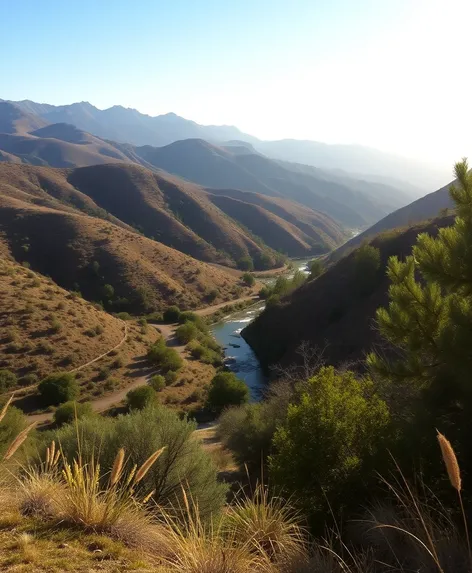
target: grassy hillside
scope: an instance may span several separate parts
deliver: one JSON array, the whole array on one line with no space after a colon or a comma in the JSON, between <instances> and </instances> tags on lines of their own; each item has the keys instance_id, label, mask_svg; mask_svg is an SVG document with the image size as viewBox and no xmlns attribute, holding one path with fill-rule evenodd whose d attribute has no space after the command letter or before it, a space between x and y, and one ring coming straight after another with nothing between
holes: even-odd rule
<instances>
[{"instance_id":1,"label":"grassy hillside","mask_svg":"<svg viewBox=\"0 0 472 573\"><path fill-rule=\"evenodd\" d=\"M380 249L381 261L380 268L372 284L366 289L356 271L356 255L355 251L328 268L326 272L316 279L308 282L276 305L266 309L256 320L243 330L243 336L249 342L265 366L281 363L286 366L302 359L297 350L303 341L324 354L323 358L330 364L339 365L347 363L354 367L374 345L380 341L373 321L376 309L387 303L387 291L389 282L385 274L385 264L391 255L403 257L409 254L419 232L437 233L438 228L451 224L452 217L444 217L428 223L380 235L372 240L371 244Z\"/></svg>"},{"instance_id":2,"label":"grassy hillside","mask_svg":"<svg viewBox=\"0 0 472 573\"><path fill-rule=\"evenodd\" d=\"M8 102L0 101L0 133L23 135L43 127L49 123L38 116L22 110L19 107Z\"/></svg>"}]
</instances>

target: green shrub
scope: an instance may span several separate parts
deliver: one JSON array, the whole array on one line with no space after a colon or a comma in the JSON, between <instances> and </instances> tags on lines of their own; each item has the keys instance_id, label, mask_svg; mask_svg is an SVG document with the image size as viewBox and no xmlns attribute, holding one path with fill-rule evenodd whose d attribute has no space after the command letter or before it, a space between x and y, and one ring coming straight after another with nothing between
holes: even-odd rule
<instances>
[{"instance_id":1,"label":"green shrub","mask_svg":"<svg viewBox=\"0 0 472 573\"><path fill-rule=\"evenodd\" d=\"M310 280L316 278L322 274L324 270L324 266L323 262L319 259L314 259L308 263L308 268L310 272L309 276Z\"/></svg>"},{"instance_id":2,"label":"green shrub","mask_svg":"<svg viewBox=\"0 0 472 573\"><path fill-rule=\"evenodd\" d=\"M227 407L241 405L249 400L249 390L247 386L242 380L238 379L234 373L230 372L220 372L213 377L209 387L206 405L207 408L214 413L219 414Z\"/></svg>"},{"instance_id":3,"label":"green shrub","mask_svg":"<svg viewBox=\"0 0 472 573\"><path fill-rule=\"evenodd\" d=\"M363 244L354 252L354 276L357 286L362 290L366 291L371 289L375 284L381 261L380 253L379 249L369 244Z\"/></svg>"},{"instance_id":4,"label":"green shrub","mask_svg":"<svg viewBox=\"0 0 472 573\"><path fill-rule=\"evenodd\" d=\"M54 415L54 422L59 426L65 424L70 423L76 419L79 419L83 417L92 415L93 411L90 403L78 403L73 401L69 401L61 405L55 410Z\"/></svg>"},{"instance_id":5,"label":"green shrub","mask_svg":"<svg viewBox=\"0 0 472 573\"><path fill-rule=\"evenodd\" d=\"M245 272L242 276L241 278L245 285L249 286L250 287L254 285L255 283L255 276L248 272Z\"/></svg>"},{"instance_id":6,"label":"green shrub","mask_svg":"<svg viewBox=\"0 0 472 573\"><path fill-rule=\"evenodd\" d=\"M120 313L115 313L115 315L113 315L122 320L127 321L132 319L132 316L127 312L118 312Z\"/></svg>"},{"instance_id":7,"label":"green shrub","mask_svg":"<svg viewBox=\"0 0 472 573\"><path fill-rule=\"evenodd\" d=\"M169 370L165 375L165 382L167 386L171 385L177 381L178 376L177 372L173 371L174 370Z\"/></svg>"},{"instance_id":8,"label":"green shrub","mask_svg":"<svg viewBox=\"0 0 472 573\"><path fill-rule=\"evenodd\" d=\"M106 300L107 299L108 300L112 299L115 293L113 286L109 284L105 284L102 290L102 293Z\"/></svg>"},{"instance_id":9,"label":"green shrub","mask_svg":"<svg viewBox=\"0 0 472 573\"><path fill-rule=\"evenodd\" d=\"M178 327L175 332L175 335L178 341L182 344L186 344L197 337L199 333L197 326L192 322L188 321Z\"/></svg>"},{"instance_id":10,"label":"green shrub","mask_svg":"<svg viewBox=\"0 0 472 573\"><path fill-rule=\"evenodd\" d=\"M195 340L192 340L187 346L187 348L190 352L191 356L196 359L200 359L203 355L205 352L205 348L202 344Z\"/></svg>"},{"instance_id":11,"label":"green shrub","mask_svg":"<svg viewBox=\"0 0 472 573\"><path fill-rule=\"evenodd\" d=\"M163 316L163 318L164 322L171 323L178 322L181 313L179 308L177 306L173 305L174 306L170 306L164 311Z\"/></svg>"},{"instance_id":12,"label":"green shrub","mask_svg":"<svg viewBox=\"0 0 472 573\"><path fill-rule=\"evenodd\" d=\"M149 383L151 387L152 388L157 392L161 391L162 389L166 387L166 379L161 375L155 375L150 378Z\"/></svg>"},{"instance_id":13,"label":"green shrub","mask_svg":"<svg viewBox=\"0 0 472 573\"><path fill-rule=\"evenodd\" d=\"M0 369L0 392L3 393L16 386L18 382L16 375L10 371L5 369Z\"/></svg>"},{"instance_id":14,"label":"green shrub","mask_svg":"<svg viewBox=\"0 0 472 573\"><path fill-rule=\"evenodd\" d=\"M66 457L71 461L77 454L77 440L79 435L81 451L84 459L89 459L94 454L103 471L104 479L107 481L117 452L122 446L129 461L127 465L130 469L135 464L139 467L149 456L162 447L166 448L161 456L148 472L140 485L143 492L150 492L154 490L154 501L159 505L185 508L184 492L198 510L203 519L207 519L212 515L217 516L224 504L227 486L218 482L216 468L210 456L202 447L194 435L196 424L180 418L176 413L162 406L156 405L140 411L133 410L130 414L115 418L93 417L80 419L77 425L67 425L55 432L53 436L60 445ZM51 442L50 435L44 439L44 448Z\"/></svg>"},{"instance_id":15,"label":"green shrub","mask_svg":"<svg viewBox=\"0 0 472 573\"><path fill-rule=\"evenodd\" d=\"M160 338L158 342L151 346L148 352L147 356L150 361L157 366L158 366L165 372L169 370L179 370L183 365L183 361L178 352L171 348L167 347L163 338Z\"/></svg>"},{"instance_id":16,"label":"green shrub","mask_svg":"<svg viewBox=\"0 0 472 573\"><path fill-rule=\"evenodd\" d=\"M50 375L42 380L38 386L38 391L45 405L58 405L62 403L75 400L78 396L79 392L79 387L73 374L69 373L59 373Z\"/></svg>"},{"instance_id":17,"label":"green shrub","mask_svg":"<svg viewBox=\"0 0 472 573\"><path fill-rule=\"evenodd\" d=\"M154 389L150 386L141 386L132 390L127 393L126 398L128 406L131 410L141 410L148 406L153 404L156 399L156 393Z\"/></svg>"},{"instance_id":18,"label":"green shrub","mask_svg":"<svg viewBox=\"0 0 472 573\"><path fill-rule=\"evenodd\" d=\"M34 385L38 383L38 377L35 373L30 373L25 375L19 379L19 384L22 386L30 386Z\"/></svg>"},{"instance_id":19,"label":"green shrub","mask_svg":"<svg viewBox=\"0 0 472 573\"><path fill-rule=\"evenodd\" d=\"M357 498L359 488L370 479L375 479L375 471L382 471L382 466L374 462L378 451L385 452L387 448L385 441L389 428L389 414L386 404L374 394L373 382L369 378L359 379L350 371L338 373L331 367L325 367L305 384L302 394L298 402L289 406L285 423L276 430L273 441L275 452L269 459L269 476L273 484L296 499L306 513L312 516L324 516L327 511L326 500L341 505Z\"/></svg>"},{"instance_id":20,"label":"green shrub","mask_svg":"<svg viewBox=\"0 0 472 573\"><path fill-rule=\"evenodd\" d=\"M253 259L249 256L245 256L240 258L237 264L239 269L243 271L253 271L254 267Z\"/></svg>"}]
</instances>

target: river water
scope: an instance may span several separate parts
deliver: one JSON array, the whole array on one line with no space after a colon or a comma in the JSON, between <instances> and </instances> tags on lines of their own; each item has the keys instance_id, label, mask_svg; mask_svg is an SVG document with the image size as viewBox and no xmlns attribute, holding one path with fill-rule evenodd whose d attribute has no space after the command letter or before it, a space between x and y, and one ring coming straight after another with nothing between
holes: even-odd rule
<instances>
[{"instance_id":1,"label":"river water","mask_svg":"<svg viewBox=\"0 0 472 573\"><path fill-rule=\"evenodd\" d=\"M261 400L263 390L267 379L255 354L252 349L240 335L241 331L264 309L265 303L262 301L246 309L230 314L211 327L212 332L215 338L224 348L226 366L249 386L251 402ZM307 259L293 260L294 267L308 274L307 264L313 257ZM262 281L271 284L276 280L272 278Z\"/></svg>"}]
</instances>

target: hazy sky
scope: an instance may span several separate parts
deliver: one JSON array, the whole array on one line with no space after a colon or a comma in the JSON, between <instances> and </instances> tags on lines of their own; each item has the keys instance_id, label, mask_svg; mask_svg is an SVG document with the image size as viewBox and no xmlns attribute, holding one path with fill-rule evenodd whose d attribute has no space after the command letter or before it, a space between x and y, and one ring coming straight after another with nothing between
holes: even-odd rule
<instances>
[{"instance_id":1,"label":"hazy sky","mask_svg":"<svg viewBox=\"0 0 472 573\"><path fill-rule=\"evenodd\" d=\"M470 75L472 0L61 0L0 0L0 97L61 104L87 100L101 109L117 103L153 115L171 111L203 124L236 124L240 129L264 139L302 138L335 143L358 143L447 165L472 151L470 108L472 89Z\"/></svg>"}]
</instances>

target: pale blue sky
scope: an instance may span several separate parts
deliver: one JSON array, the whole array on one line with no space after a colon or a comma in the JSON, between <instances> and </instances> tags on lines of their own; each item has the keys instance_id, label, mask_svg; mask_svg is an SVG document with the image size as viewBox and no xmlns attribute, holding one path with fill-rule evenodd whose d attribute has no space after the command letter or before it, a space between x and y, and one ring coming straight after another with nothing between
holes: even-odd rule
<instances>
[{"instance_id":1,"label":"pale blue sky","mask_svg":"<svg viewBox=\"0 0 472 573\"><path fill-rule=\"evenodd\" d=\"M0 0L0 97L61 104L87 100L101 109L118 103L152 115L171 111L204 124L236 124L240 129L264 139L291 137L338 143L359 143L448 165L472 150L470 108L472 92L470 72L472 0L44 0Z\"/></svg>"}]
</instances>

